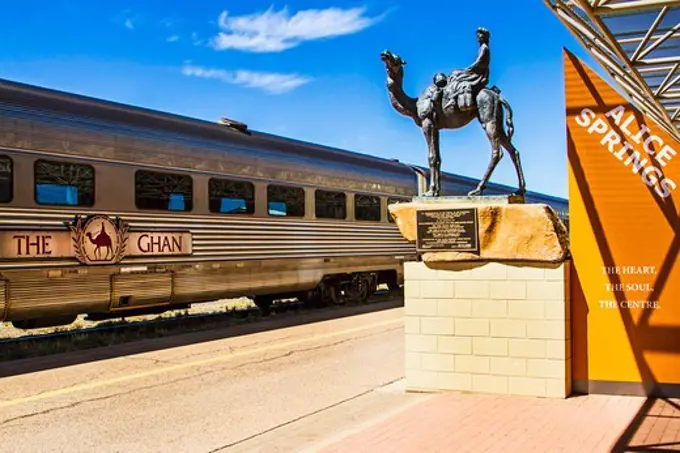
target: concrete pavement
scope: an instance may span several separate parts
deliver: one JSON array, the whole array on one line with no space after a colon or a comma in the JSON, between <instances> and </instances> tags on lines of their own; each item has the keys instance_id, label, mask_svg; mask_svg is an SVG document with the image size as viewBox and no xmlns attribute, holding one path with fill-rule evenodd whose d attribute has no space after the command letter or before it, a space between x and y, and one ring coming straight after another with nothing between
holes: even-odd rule
<instances>
[{"instance_id":1,"label":"concrete pavement","mask_svg":"<svg viewBox=\"0 0 680 453\"><path fill-rule=\"evenodd\" d=\"M295 322L276 319L224 331L204 332L96 350L0 365L0 396L0 451L5 452L381 452L604 452L680 452L680 401L598 395L562 399L458 393L436 394L405 393L403 380L404 356L403 309L387 305L341 310L334 315L355 314L347 317L319 313L301 315Z\"/></svg>"},{"instance_id":2,"label":"concrete pavement","mask_svg":"<svg viewBox=\"0 0 680 453\"><path fill-rule=\"evenodd\" d=\"M5 452L90 451L104 452L219 451L257 440L259 436L372 392L401 378L403 374L403 345L402 308L393 309L165 349L8 377L0 380L0 428L1 450ZM306 434L322 438L329 433L320 426L321 432Z\"/></svg>"}]
</instances>

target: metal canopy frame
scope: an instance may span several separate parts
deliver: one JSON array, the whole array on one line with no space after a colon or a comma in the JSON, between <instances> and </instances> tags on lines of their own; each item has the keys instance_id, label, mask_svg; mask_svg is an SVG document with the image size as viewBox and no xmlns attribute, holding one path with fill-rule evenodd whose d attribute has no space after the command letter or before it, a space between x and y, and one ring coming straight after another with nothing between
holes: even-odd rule
<instances>
[{"instance_id":1,"label":"metal canopy frame","mask_svg":"<svg viewBox=\"0 0 680 453\"><path fill-rule=\"evenodd\" d=\"M668 133L680 141L680 0L543 0L560 20L608 72L630 99L644 114L653 119Z\"/></svg>"}]
</instances>

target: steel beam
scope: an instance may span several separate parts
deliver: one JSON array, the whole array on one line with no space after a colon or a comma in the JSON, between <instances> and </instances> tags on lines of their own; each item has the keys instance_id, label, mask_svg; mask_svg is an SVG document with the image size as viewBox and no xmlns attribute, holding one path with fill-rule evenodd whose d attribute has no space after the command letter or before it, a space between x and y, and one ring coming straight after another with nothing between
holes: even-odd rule
<instances>
[{"instance_id":1,"label":"steel beam","mask_svg":"<svg viewBox=\"0 0 680 453\"><path fill-rule=\"evenodd\" d=\"M635 0L631 1L624 1L606 4L593 8L593 13L600 16L619 14L627 14L635 12L641 12L666 7L679 6L680 2L676 0Z\"/></svg>"},{"instance_id":2,"label":"steel beam","mask_svg":"<svg viewBox=\"0 0 680 453\"><path fill-rule=\"evenodd\" d=\"M677 102L680 97L680 91L672 88L680 82L680 75L676 76L680 63L680 56L649 58L650 54L662 46L671 39L680 38L680 22L671 27L661 25L672 7L680 7L680 0L669 1L661 0L624 0L615 2L598 0L543 0L560 20L608 72L629 98L646 114L668 132L680 139L679 129L676 125L679 113L675 109ZM617 15L633 15L635 12L657 10L654 21L648 29L632 32L620 33L617 37L608 27L602 16ZM659 85L650 86L648 78L657 74L665 77ZM623 50L622 44L636 44L635 50L630 53Z\"/></svg>"}]
</instances>

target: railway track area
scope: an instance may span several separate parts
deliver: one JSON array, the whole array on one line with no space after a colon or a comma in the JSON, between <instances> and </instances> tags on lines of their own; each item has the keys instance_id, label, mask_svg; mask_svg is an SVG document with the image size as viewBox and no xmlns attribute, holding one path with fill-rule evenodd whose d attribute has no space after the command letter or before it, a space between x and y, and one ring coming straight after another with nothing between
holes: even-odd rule
<instances>
[{"instance_id":1,"label":"railway track area","mask_svg":"<svg viewBox=\"0 0 680 453\"><path fill-rule=\"evenodd\" d=\"M270 313L264 314L249 298L239 298L196 304L187 309L173 310L160 314L135 316L126 318L102 320L89 320L86 315L80 316L72 325L26 330L16 329L9 323L0 323L0 362L16 360L102 347L148 339L165 337L185 333L224 328L276 318L278 319L298 316L305 313L317 312L332 315L334 310L340 316L345 316L344 312L352 306L340 305L321 308L309 308L296 299L278 301L271 306ZM399 293L379 289L366 305L394 302L398 304L402 299Z\"/></svg>"}]
</instances>

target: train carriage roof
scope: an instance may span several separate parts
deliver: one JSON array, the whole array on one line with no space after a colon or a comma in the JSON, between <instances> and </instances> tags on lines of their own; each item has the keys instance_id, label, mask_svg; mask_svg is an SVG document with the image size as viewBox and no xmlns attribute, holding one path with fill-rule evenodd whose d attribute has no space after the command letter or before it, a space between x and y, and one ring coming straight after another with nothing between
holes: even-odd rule
<instances>
[{"instance_id":1,"label":"train carriage roof","mask_svg":"<svg viewBox=\"0 0 680 453\"><path fill-rule=\"evenodd\" d=\"M250 130L240 123L225 120L222 124L89 97L0 79L0 114L49 116L51 121L63 121L94 129L164 141L180 141L182 153L186 156L186 149L191 149L192 155L220 153L238 159L250 167L269 166L291 173L303 171L312 174L319 185L324 181L335 181L339 187L346 187L351 180L364 182L350 187L355 190L377 188L390 189L376 191L406 196L414 195L416 187L415 167L392 160ZM458 195L466 193L477 185L478 180L449 173L442 173L442 188L445 195ZM566 206L566 200L531 192L526 197L531 201ZM490 184L487 193L492 194L510 193L514 188L498 184ZM428 169L420 168L426 174Z\"/></svg>"}]
</instances>

